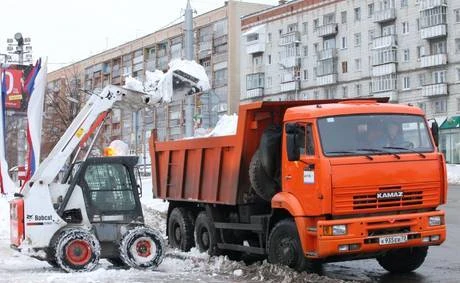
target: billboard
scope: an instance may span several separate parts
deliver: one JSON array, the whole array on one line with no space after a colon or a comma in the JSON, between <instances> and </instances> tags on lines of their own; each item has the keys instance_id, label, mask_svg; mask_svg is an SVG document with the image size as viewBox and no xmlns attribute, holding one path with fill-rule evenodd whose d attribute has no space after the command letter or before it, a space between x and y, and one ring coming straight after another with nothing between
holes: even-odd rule
<instances>
[{"instance_id":1,"label":"billboard","mask_svg":"<svg viewBox=\"0 0 460 283\"><path fill-rule=\"evenodd\" d=\"M32 65L27 66L15 65L10 65L3 69L5 72L5 81L6 97L5 106L6 110L21 112L25 112L27 107L28 97L24 84L28 75L32 71L33 67Z\"/></svg>"}]
</instances>

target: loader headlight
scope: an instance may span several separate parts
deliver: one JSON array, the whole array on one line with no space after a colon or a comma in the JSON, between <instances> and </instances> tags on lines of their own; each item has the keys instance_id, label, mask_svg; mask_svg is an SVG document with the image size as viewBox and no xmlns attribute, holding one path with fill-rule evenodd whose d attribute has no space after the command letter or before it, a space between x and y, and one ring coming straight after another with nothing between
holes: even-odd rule
<instances>
[{"instance_id":1,"label":"loader headlight","mask_svg":"<svg viewBox=\"0 0 460 283\"><path fill-rule=\"evenodd\" d=\"M440 216L430 216L429 219L429 226L438 226L442 225L442 217Z\"/></svg>"},{"instance_id":2,"label":"loader headlight","mask_svg":"<svg viewBox=\"0 0 460 283\"><path fill-rule=\"evenodd\" d=\"M326 236L333 236L346 235L347 233L347 225L333 225L331 226L324 226L323 229L323 234Z\"/></svg>"}]
</instances>

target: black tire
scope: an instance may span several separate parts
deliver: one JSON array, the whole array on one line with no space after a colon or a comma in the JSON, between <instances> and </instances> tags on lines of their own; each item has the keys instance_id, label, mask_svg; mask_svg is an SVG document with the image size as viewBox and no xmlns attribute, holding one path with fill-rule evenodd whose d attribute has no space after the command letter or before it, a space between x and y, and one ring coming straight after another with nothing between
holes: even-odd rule
<instances>
[{"instance_id":1,"label":"black tire","mask_svg":"<svg viewBox=\"0 0 460 283\"><path fill-rule=\"evenodd\" d=\"M271 201L272 197L275 195L278 190L278 185L276 181L271 177L267 175L263 167L260 155L260 150L258 149L254 154L251 160L249 168L249 176L250 182L254 190L257 194L261 198L266 201Z\"/></svg>"},{"instance_id":2,"label":"black tire","mask_svg":"<svg viewBox=\"0 0 460 283\"><path fill-rule=\"evenodd\" d=\"M415 247L413 248L407 248L391 250L387 252L383 255L376 258L379 264L385 269L390 272L395 273L407 273L413 271L422 265L427 255L428 247Z\"/></svg>"},{"instance_id":3,"label":"black tire","mask_svg":"<svg viewBox=\"0 0 460 283\"><path fill-rule=\"evenodd\" d=\"M304 256L295 222L291 219L284 219L277 223L270 232L268 243L268 261L273 264L285 265L300 272L307 271L318 272L321 268L321 262L310 260Z\"/></svg>"},{"instance_id":4,"label":"black tire","mask_svg":"<svg viewBox=\"0 0 460 283\"><path fill-rule=\"evenodd\" d=\"M259 151L260 151L259 155L261 162L266 174L272 178L279 183L281 165L281 147L282 127L278 125L269 125L264 131L262 135L260 140Z\"/></svg>"},{"instance_id":5,"label":"black tire","mask_svg":"<svg viewBox=\"0 0 460 283\"><path fill-rule=\"evenodd\" d=\"M175 207L171 212L168 219L168 240L171 247L187 252L194 246L193 221L193 217L191 212L185 208L181 207Z\"/></svg>"},{"instance_id":6,"label":"black tire","mask_svg":"<svg viewBox=\"0 0 460 283\"><path fill-rule=\"evenodd\" d=\"M161 234L157 231L148 227L140 226L128 231L123 237L120 246L120 257L124 264L132 268L141 269L155 269L163 260L165 252L165 243Z\"/></svg>"},{"instance_id":7,"label":"black tire","mask_svg":"<svg viewBox=\"0 0 460 283\"><path fill-rule=\"evenodd\" d=\"M87 230L76 228L74 229L66 229L61 232L57 239L54 247L52 248L56 251L55 258L58 266L67 272L85 272L94 270L98 264L100 256L100 244L95 235Z\"/></svg>"},{"instance_id":8,"label":"black tire","mask_svg":"<svg viewBox=\"0 0 460 283\"><path fill-rule=\"evenodd\" d=\"M201 211L198 215L195 222L195 237L196 245L200 252L206 252L210 255L218 255L219 253L217 246L217 234L211 219L205 211Z\"/></svg>"},{"instance_id":9,"label":"black tire","mask_svg":"<svg viewBox=\"0 0 460 283\"><path fill-rule=\"evenodd\" d=\"M56 237L52 237L54 238L51 242L50 246L51 247L46 250L46 262L51 266L55 268L59 268L59 266L56 259L55 254L54 246L57 244L55 243Z\"/></svg>"}]
</instances>

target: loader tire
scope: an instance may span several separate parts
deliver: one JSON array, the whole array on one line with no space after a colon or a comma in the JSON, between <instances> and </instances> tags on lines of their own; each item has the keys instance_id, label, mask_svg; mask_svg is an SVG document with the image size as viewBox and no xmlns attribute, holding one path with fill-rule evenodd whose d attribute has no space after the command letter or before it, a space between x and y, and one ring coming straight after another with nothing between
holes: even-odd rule
<instances>
[{"instance_id":1,"label":"loader tire","mask_svg":"<svg viewBox=\"0 0 460 283\"><path fill-rule=\"evenodd\" d=\"M391 250L387 252L383 255L376 258L379 264L385 269L390 272L395 273L407 273L412 271L416 269L422 265L427 255L428 247L415 247L411 248L407 248Z\"/></svg>"},{"instance_id":2,"label":"loader tire","mask_svg":"<svg viewBox=\"0 0 460 283\"><path fill-rule=\"evenodd\" d=\"M271 177L267 175L263 167L260 155L261 153L259 148L254 154L250 163L249 170L249 177L252 187L259 197L266 201L271 201L271 199L277 192L279 187L276 181Z\"/></svg>"},{"instance_id":3,"label":"loader tire","mask_svg":"<svg viewBox=\"0 0 460 283\"><path fill-rule=\"evenodd\" d=\"M128 231L123 237L120 246L120 257L124 264L129 267L143 270L154 269L163 261L166 246L162 236L159 232L151 228L143 226L140 226Z\"/></svg>"},{"instance_id":4,"label":"loader tire","mask_svg":"<svg viewBox=\"0 0 460 283\"><path fill-rule=\"evenodd\" d=\"M57 238L54 249L56 252L55 258L58 266L67 272L85 272L94 270L98 264L100 257L100 243L94 234L87 230L76 228L74 229L64 229Z\"/></svg>"},{"instance_id":5,"label":"loader tire","mask_svg":"<svg viewBox=\"0 0 460 283\"><path fill-rule=\"evenodd\" d=\"M190 211L183 207L175 207L171 212L168 219L168 240L171 247L187 252L194 246L193 221L193 216Z\"/></svg>"}]
</instances>

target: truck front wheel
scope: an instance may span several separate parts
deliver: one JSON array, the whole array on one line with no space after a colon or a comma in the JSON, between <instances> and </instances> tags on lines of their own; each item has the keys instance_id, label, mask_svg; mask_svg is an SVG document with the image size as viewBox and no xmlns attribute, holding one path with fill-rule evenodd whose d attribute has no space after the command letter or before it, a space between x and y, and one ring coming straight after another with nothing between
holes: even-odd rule
<instances>
[{"instance_id":1,"label":"truck front wheel","mask_svg":"<svg viewBox=\"0 0 460 283\"><path fill-rule=\"evenodd\" d=\"M391 250L387 252L383 255L378 257L377 258L378 263L385 269L390 272L397 273L405 273L410 272L416 269L422 265L427 255L428 247L415 247L413 248L407 248Z\"/></svg>"},{"instance_id":2,"label":"truck front wheel","mask_svg":"<svg viewBox=\"0 0 460 283\"><path fill-rule=\"evenodd\" d=\"M307 259L304 255L303 252L295 223L292 219L284 219L277 223L271 231L268 242L268 261L273 264L279 264L288 266L300 272L305 271L318 271L321 267L321 263Z\"/></svg>"},{"instance_id":3,"label":"truck front wheel","mask_svg":"<svg viewBox=\"0 0 460 283\"><path fill-rule=\"evenodd\" d=\"M193 223L193 218L191 212L185 208L181 207L177 207L172 210L168 220L168 241L172 248L176 248L181 250L187 252L194 246Z\"/></svg>"},{"instance_id":4,"label":"truck front wheel","mask_svg":"<svg viewBox=\"0 0 460 283\"><path fill-rule=\"evenodd\" d=\"M200 252L207 252L211 255L215 255L217 252L217 245L216 232L214 227L210 218L205 211L199 213L195 222L195 236L196 244Z\"/></svg>"}]
</instances>

